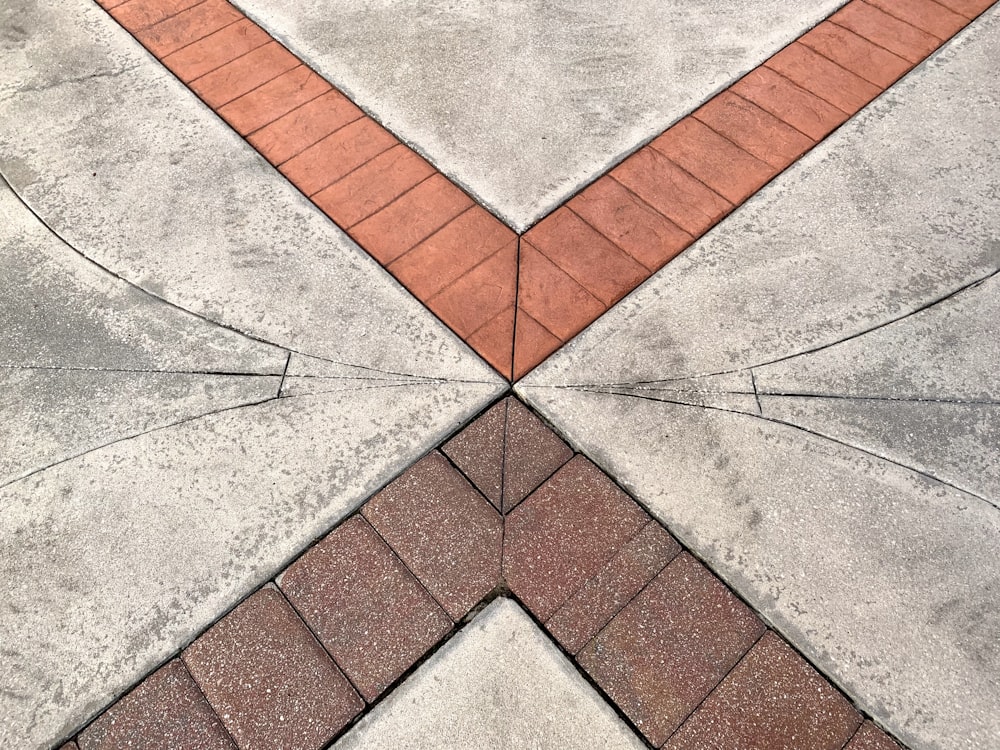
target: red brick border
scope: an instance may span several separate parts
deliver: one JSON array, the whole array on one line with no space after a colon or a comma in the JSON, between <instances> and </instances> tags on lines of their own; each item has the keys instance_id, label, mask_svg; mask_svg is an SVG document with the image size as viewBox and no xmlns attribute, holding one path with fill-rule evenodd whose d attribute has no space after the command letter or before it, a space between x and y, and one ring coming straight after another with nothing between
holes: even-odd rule
<instances>
[{"instance_id":1,"label":"red brick border","mask_svg":"<svg viewBox=\"0 0 1000 750\"><path fill-rule=\"evenodd\" d=\"M855 0L639 151L533 227L520 242L517 235L225 0L97 0L110 14L446 324L508 379L519 379L709 229L992 4L994 0Z\"/></svg>"},{"instance_id":2,"label":"red brick border","mask_svg":"<svg viewBox=\"0 0 1000 750\"><path fill-rule=\"evenodd\" d=\"M285 750L318 750L336 739L460 625L471 611L498 595L515 596L652 746L674 750L734 746L764 750L890 750L899 746L872 724L713 574L589 460L573 451L522 403L510 395L388 485L275 578L258 590L98 717L75 738L80 750L222 750L281 747Z\"/></svg>"}]
</instances>

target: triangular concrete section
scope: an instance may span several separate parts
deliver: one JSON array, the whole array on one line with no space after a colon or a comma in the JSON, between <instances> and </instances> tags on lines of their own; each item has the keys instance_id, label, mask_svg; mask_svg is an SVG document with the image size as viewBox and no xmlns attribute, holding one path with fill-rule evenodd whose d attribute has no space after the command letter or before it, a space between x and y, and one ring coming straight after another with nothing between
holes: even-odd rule
<instances>
[{"instance_id":1,"label":"triangular concrete section","mask_svg":"<svg viewBox=\"0 0 1000 750\"><path fill-rule=\"evenodd\" d=\"M437 750L444 748L519 750L523 748L558 748L583 750L646 747L514 601L498 598L334 746L335 750L406 748L413 750Z\"/></svg>"}]
</instances>

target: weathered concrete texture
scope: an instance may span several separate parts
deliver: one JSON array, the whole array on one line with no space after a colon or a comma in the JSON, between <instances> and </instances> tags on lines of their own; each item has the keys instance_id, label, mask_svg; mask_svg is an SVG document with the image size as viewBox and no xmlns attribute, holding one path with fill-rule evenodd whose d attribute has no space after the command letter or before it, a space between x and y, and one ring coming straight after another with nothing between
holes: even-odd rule
<instances>
[{"instance_id":1,"label":"weathered concrete texture","mask_svg":"<svg viewBox=\"0 0 1000 750\"><path fill-rule=\"evenodd\" d=\"M269 0L238 0L236 4L447 174L468 189L518 231L524 229L594 177L842 5L844 0L810 0L804 3L758 0L723 3L700 0L681 4L650 0L629 3L471 0L402 4L388 0L341 2L326 0L286 3Z\"/></svg>"},{"instance_id":2,"label":"weathered concrete texture","mask_svg":"<svg viewBox=\"0 0 1000 750\"><path fill-rule=\"evenodd\" d=\"M524 750L531 748L601 749L646 747L518 606L508 599L498 599L397 689L336 744L336 750L371 750L405 748L413 750L437 750L441 748Z\"/></svg>"},{"instance_id":3,"label":"weathered concrete texture","mask_svg":"<svg viewBox=\"0 0 1000 750\"><path fill-rule=\"evenodd\" d=\"M57 4L15 0L0 7L0 26L14 41L0 46L0 171L24 200L62 237L86 256L129 281L185 309L278 346L336 361L423 376L488 381L488 368L427 311L146 52L91 0L72 0Z\"/></svg>"},{"instance_id":4,"label":"weathered concrete texture","mask_svg":"<svg viewBox=\"0 0 1000 750\"><path fill-rule=\"evenodd\" d=\"M997 408L997 271L1000 267L1000 172L993 157L1000 146L1000 88L993 72L1000 55L1000 11L995 9L520 384L519 390L576 444L618 479L827 673L909 746L921 750L968 750L993 746L1000 735L1000 615L995 604L1000 591Z\"/></svg>"}]
</instances>

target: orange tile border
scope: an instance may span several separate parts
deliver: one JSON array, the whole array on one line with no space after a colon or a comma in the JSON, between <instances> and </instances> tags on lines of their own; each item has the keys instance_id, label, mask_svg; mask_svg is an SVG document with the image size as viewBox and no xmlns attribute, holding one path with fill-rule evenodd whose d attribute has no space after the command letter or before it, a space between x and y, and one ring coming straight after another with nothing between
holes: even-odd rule
<instances>
[{"instance_id":1,"label":"orange tile border","mask_svg":"<svg viewBox=\"0 0 1000 750\"><path fill-rule=\"evenodd\" d=\"M672 127L534 225L525 235L511 267L509 247L518 248L518 236L422 158L354 104L225 0L97 0L102 6L349 235L507 379L518 380L741 204L991 5L993 0L853 0Z\"/></svg>"}]
</instances>

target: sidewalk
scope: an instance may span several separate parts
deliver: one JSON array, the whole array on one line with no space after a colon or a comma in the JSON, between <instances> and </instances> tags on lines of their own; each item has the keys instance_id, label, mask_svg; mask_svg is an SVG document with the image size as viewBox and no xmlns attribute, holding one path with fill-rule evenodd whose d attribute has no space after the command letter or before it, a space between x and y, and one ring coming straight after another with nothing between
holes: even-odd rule
<instances>
[{"instance_id":1,"label":"sidewalk","mask_svg":"<svg viewBox=\"0 0 1000 750\"><path fill-rule=\"evenodd\" d=\"M1000 16L987 0L895 0L666 4L430 4L168 0L11 0L0 11L0 406L7 427L0 445L0 746L23 748L613 748L978 749L1000 746L1000 455L1000 223Z\"/></svg>"}]
</instances>

